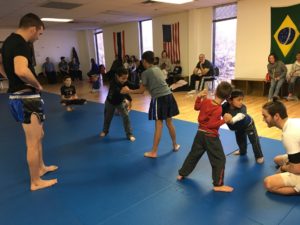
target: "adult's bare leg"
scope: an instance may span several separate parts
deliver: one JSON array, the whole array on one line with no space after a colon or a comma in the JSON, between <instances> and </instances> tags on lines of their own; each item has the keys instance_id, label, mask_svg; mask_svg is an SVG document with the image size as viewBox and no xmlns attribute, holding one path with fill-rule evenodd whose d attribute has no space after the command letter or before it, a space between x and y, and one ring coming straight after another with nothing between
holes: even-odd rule
<instances>
[{"instance_id":1,"label":"adult's bare leg","mask_svg":"<svg viewBox=\"0 0 300 225\"><path fill-rule=\"evenodd\" d=\"M27 149L27 160L29 168L31 183L31 187L29 188L33 191L51 186L57 183L57 179L46 180L42 180L40 177L40 168L42 156L43 155L39 152L42 151L41 146L41 140L43 133L42 128L42 124L34 113L31 116L31 123L29 124L22 124L25 134Z\"/></svg>"},{"instance_id":2,"label":"adult's bare leg","mask_svg":"<svg viewBox=\"0 0 300 225\"><path fill-rule=\"evenodd\" d=\"M41 123L42 128L41 126L41 134L40 141L38 143L39 159L39 175L42 176L49 172L52 172L58 169L58 166L54 165L46 166L43 159L42 141L42 140L44 136L44 131L43 126Z\"/></svg>"},{"instance_id":3,"label":"adult's bare leg","mask_svg":"<svg viewBox=\"0 0 300 225\"><path fill-rule=\"evenodd\" d=\"M285 195L293 195L300 194L295 191L294 187L288 186L285 184L283 179L280 174L277 174L266 177L264 180L264 185L267 190L267 191L278 194Z\"/></svg>"}]
</instances>

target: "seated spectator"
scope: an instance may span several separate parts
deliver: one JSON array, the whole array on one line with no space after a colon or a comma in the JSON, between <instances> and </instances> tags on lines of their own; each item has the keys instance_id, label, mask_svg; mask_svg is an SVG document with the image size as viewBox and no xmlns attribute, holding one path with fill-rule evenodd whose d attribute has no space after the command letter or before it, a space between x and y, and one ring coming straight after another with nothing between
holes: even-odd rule
<instances>
[{"instance_id":1,"label":"seated spectator","mask_svg":"<svg viewBox=\"0 0 300 225\"><path fill-rule=\"evenodd\" d=\"M91 58L91 66L90 70L87 74L87 75L90 79L92 76L99 76L100 72L98 64L96 63L94 58Z\"/></svg>"},{"instance_id":2,"label":"seated spectator","mask_svg":"<svg viewBox=\"0 0 300 225\"><path fill-rule=\"evenodd\" d=\"M159 66L160 62L160 61L159 57L154 57L154 61L153 65Z\"/></svg>"},{"instance_id":3,"label":"seated spectator","mask_svg":"<svg viewBox=\"0 0 300 225\"><path fill-rule=\"evenodd\" d=\"M63 81L64 83L62 87L61 88L61 104L64 106L66 106L66 110L69 111L73 111L72 105L81 105L86 103L86 99L79 99L76 93L76 90L74 85L72 85L72 80L70 76L65 76Z\"/></svg>"},{"instance_id":4,"label":"seated spectator","mask_svg":"<svg viewBox=\"0 0 300 225\"><path fill-rule=\"evenodd\" d=\"M64 77L68 75L69 75L68 72L68 65L67 61L66 61L64 56L63 56L59 58L61 59L59 60L61 60L58 65L59 71L62 77Z\"/></svg>"},{"instance_id":5,"label":"seated spectator","mask_svg":"<svg viewBox=\"0 0 300 225\"><path fill-rule=\"evenodd\" d=\"M104 80L104 78L106 74L106 69L104 64L100 64L99 67L100 81L103 80Z\"/></svg>"},{"instance_id":6,"label":"seated spectator","mask_svg":"<svg viewBox=\"0 0 300 225\"><path fill-rule=\"evenodd\" d=\"M87 75L89 78L90 83L92 83L92 88L91 92L93 93L98 91L100 88L100 70L98 64L96 63L94 58L91 58L91 68L89 72L88 71Z\"/></svg>"},{"instance_id":7,"label":"seated spectator","mask_svg":"<svg viewBox=\"0 0 300 225\"><path fill-rule=\"evenodd\" d=\"M130 68L129 67L129 62L130 58L129 55L125 55L123 58L123 67L126 69Z\"/></svg>"},{"instance_id":8,"label":"seated spectator","mask_svg":"<svg viewBox=\"0 0 300 225\"><path fill-rule=\"evenodd\" d=\"M69 64L69 73L72 79L73 82L76 79L82 80L82 72L83 71L79 70L79 64L75 57L74 56Z\"/></svg>"},{"instance_id":9,"label":"seated spectator","mask_svg":"<svg viewBox=\"0 0 300 225\"><path fill-rule=\"evenodd\" d=\"M164 79L167 80L168 75L167 66L164 62L162 65L161 63L160 69L161 69L164 76Z\"/></svg>"},{"instance_id":10,"label":"seated spectator","mask_svg":"<svg viewBox=\"0 0 300 225\"><path fill-rule=\"evenodd\" d=\"M286 66L285 65L282 61L278 60L277 56L273 53L271 53L268 57L268 62L269 62L267 66L269 75L270 75L271 81L268 97L268 101L272 101L272 98L276 96L277 97L278 97L280 89L286 78L287 70Z\"/></svg>"},{"instance_id":11,"label":"seated spectator","mask_svg":"<svg viewBox=\"0 0 300 225\"><path fill-rule=\"evenodd\" d=\"M134 57L136 56L131 56L131 58L129 60L129 64L128 71L129 75L128 80L133 83L137 85L139 85L140 81L140 77L137 68L138 70L136 62L139 61Z\"/></svg>"},{"instance_id":12,"label":"seated spectator","mask_svg":"<svg viewBox=\"0 0 300 225\"><path fill-rule=\"evenodd\" d=\"M192 91L188 92L188 94L192 94L196 92L199 89L201 92L204 88L205 77L206 78L210 78L214 75L213 66L210 61L206 60L204 54L200 54L199 57L199 61L196 66L191 76L190 89ZM198 87L196 87L196 81L199 81L199 83Z\"/></svg>"},{"instance_id":13,"label":"seated spectator","mask_svg":"<svg viewBox=\"0 0 300 225\"><path fill-rule=\"evenodd\" d=\"M141 78L141 75L142 73L145 69L142 62L140 60L136 59L135 61L136 67L136 71L140 82Z\"/></svg>"},{"instance_id":14,"label":"seated spectator","mask_svg":"<svg viewBox=\"0 0 300 225\"><path fill-rule=\"evenodd\" d=\"M44 62L42 66L43 74L45 77L46 75L49 84L53 84L57 83L56 73L55 68L53 63L51 62L49 57L46 57L46 62Z\"/></svg>"},{"instance_id":15,"label":"seated spectator","mask_svg":"<svg viewBox=\"0 0 300 225\"><path fill-rule=\"evenodd\" d=\"M292 66L291 69L291 71L287 79L289 84L288 88L288 92L289 92L287 100L298 100L298 97L295 95L294 94L295 84L297 80L300 76L300 52L298 52L296 56L296 60Z\"/></svg>"},{"instance_id":16,"label":"seated spectator","mask_svg":"<svg viewBox=\"0 0 300 225\"><path fill-rule=\"evenodd\" d=\"M162 64L163 64L167 65L164 67L166 67L165 69L168 73L171 72L172 68L172 64L170 59L167 55L167 54L166 50L163 50L161 54L161 59L160 57L159 64L161 68Z\"/></svg>"},{"instance_id":17,"label":"seated spectator","mask_svg":"<svg viewBox=\"0 0 300 225\"><path fill-rule=\"evenodd\" d=\"M171 84L175 83L182 78L182 68L180 64L180 63L179 59L178 62L177 60L174 68L173 71L168 74L168 76L167 81L168 85L173 85Z\"/></svg>"}]
</instances>

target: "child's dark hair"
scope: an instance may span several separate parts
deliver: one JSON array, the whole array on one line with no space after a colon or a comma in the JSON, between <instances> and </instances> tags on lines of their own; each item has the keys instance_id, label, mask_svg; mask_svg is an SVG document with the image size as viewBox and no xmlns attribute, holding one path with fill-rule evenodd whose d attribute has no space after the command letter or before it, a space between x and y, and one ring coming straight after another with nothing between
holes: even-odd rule
<instances>
[{"instance_id":1,"label":"child's dark hair","mask_svg":"<svg viewBox=\"0 0 300 225\"><path fill-rule=\"evenodd\" d=\"M233 89L229 98L231 100L238 97L244 97L244 94L242 90L238 89Z\"/></svg>"},{"instance_id":2,"label":"child's dark hair","mask_svg":"<svg viewBox=\"0 0 300 225\"><path fill-rule=\"evenodd\" d=\"M231 84L225 81L222 81L217 87L216 92L217 93L215 93L217 97L224 100L230 97L232 91L232 87Z\"/></svg>"},{"instance_id":3,"label":"child's dark hair","mask_svg":"<svg viewBox=\"0 0 300 225\"><path fill-rule=\"evenodd\" d=\"M116 76L121 77L123 75L128 75L128 70L123 67L119 67L116 71Z\"/></svg>"},{"instance_id":4,"label":"child's dark hair","mask_svg":"<svg viewBox=\"0 0 300 225\"><path fill-rule=\"evenodd\" d=\"M147 63L152 64L154 63L154 53L151 51L147 51L143 53L142 56L142 60L145 60Z\"/></svg>"},{"instance_id":5,"label":"child's dark hair","mask_svg":"<svg viewBox=\"0 0 300 225\"><path fill-rule=\"evenodd\" d=\"M71 79L71 76L69 75L67 75L63 77L63 81L64 81L69 78Z\"/></svg>"},{"instance_id":6,"label":"child's dark hair","mask_svg":"<svg viewBox=\"0 0 300 225\"><path fill-rule=\"evenodd\" d=\"M287 111L285 105L281 102L280 102L278 97L273 97L271 102L268 102L264 104L262 108L266 110L272 117L277 113L280 115L281 119L284 119L288 117Z\"/></svg>"}]
</instances>

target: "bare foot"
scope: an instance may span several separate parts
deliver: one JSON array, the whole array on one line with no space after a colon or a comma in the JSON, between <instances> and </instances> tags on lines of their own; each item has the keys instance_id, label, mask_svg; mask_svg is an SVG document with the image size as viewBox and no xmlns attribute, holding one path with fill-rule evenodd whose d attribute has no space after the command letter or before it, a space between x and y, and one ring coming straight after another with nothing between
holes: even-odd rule
<instances>
[{"instance_id":1,"label":"bare foot","mask_svg":"<svg viewBox=\"0 0 300 225\"><path fill-rule=\"evenodd\" d=\"M49 166L44 166L44 167L40 169L39 174L41 176L45 175L46 173L55 171L59 168L57 167L59 166L53 165Z\"/></svg>"},{"instance_id":2,"label":"bare foot","mask_svg":"<svg viewBox=\"0 0 300 225\"><path fill-rule=\"evenodd\" d=\"M132 135L127 138L132 142L133 142L137 139Z\"/></svg>"},{"instance_id":3,"label":"bare foot","mask_svg":"<svg viewBox=\"0 0 300 225\"><path fill-rule=\"evenodd\" d=\"M264 162L264 157L259 157L261 158L257 158L256 161L258 164L263 164Z\"/></svg>"},{"instance_id":4,"label":"bare foot","mask_svg":"<svg viewBox=\"0 0 300 225\"><path fill-rule=\"evenodd\" d=\"M150 151L152 152L146 152L144 153L144 157L153 158L157 158L157 153L155 152Z\"/></svg>"},{"instance_id":5,"label":"bare foot","mask_svg":"<svg viewBox=\"0 0 300 225\"><path fill-rule=\"evenodd\" d=\"M180 148L180 145L179 144L175 144L177 145L173 146L173 151L177 152Z\"/></svg>"},{"instance_id":6,"label":"bare foot","mask_svg":"<svg viewBox=\"0 0 300 225\"><path fill-rule=\"evenodd\" d=\"M108 133L102 132L98 135L102 138L105 137L107 134Z\"/></svg>"},{"instance_id":7,"label":"bare foot","mask_svg":"<svg viewBox=\"0 0 300 225\"><path fill-rule=\"evenodd\" d=\"M180 181L184 179L184 176L178 175L177 178L178 181Z\"/></svg>"},{"instance_id":8,"label":"bare foot","mask_svg":"<svg viewBox=\"0 0 300 225\"><path fill-rule=\"evenodd\" d=\"M40 180L33 183L31 183L31 188L30 186L31 191L35 191L41 189L49 187L54 185L58 182L57 179L47 180L41 180L40 178Z\"/></svg>"},{"instance_id":9,"label":"bare foot","mask_svg":"<svg viewBox=\"0 0 300 225\"><path fill-rule=\"evenodd\" d=\"M224 186L214 186L213 190L217 192L232 192L234 189L232 187L223 185Z\"/></svg>"},{"instance_id":10,"label":"bare foot","mask_svg":"<svg viewBox=\"0 0 300 225\"><path fill-rule=\"evenodd\" d=\"M235 151L231 154L236 155L240 155L240 151L238 150Z\"/></svg>"},{"instance_id":11,"label":"bare foot","mask_svg":"<svg viewBox=\"0 0 300 225\"><path fill-rule=\"evenodd\" d=\"M69 106L65 109L69 112L73 111L73 108Z\"/></svg>"}]
</instances>

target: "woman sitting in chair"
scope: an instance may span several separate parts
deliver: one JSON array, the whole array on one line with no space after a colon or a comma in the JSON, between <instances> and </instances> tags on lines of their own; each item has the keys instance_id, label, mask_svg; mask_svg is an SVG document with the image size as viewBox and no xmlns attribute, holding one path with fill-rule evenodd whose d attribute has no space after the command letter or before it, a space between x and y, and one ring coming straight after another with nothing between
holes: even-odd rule
<instances>
[{"instance_id":1,"label":"woman sitting in chair","mask_svg":"<svg viewBox=\"0 0 300 225\"><path fill-rule=\"evenodd\" d=\"M269 62L267 66L269 75L270 75L271 83L268 96L268 101L272 101L272 99L274 96L278 96L280 89L286 78L287 70L286 66L285 65L282 61L278 60L277 56L273 53L271 53L268 57L268 62Z\"/></svg>"}]
</instances>

